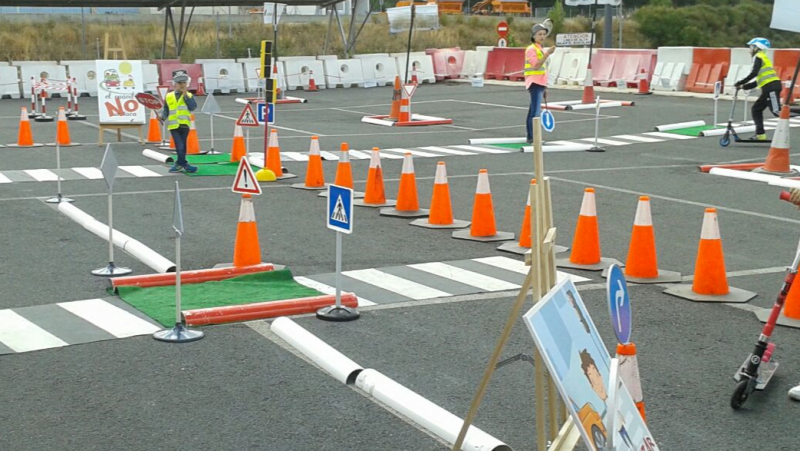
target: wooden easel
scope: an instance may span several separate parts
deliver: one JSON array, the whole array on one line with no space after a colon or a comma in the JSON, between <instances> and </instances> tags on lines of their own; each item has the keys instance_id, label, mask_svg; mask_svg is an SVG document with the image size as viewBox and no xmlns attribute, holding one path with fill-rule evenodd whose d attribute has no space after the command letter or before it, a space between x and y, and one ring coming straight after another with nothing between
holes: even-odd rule
<instances>
[{"instance_id":1,"label":"wooden easel","mask_svg":"<svg viewBox=\"0 0 800 451\"><path fill-rule=\"evenodd\" d=\"M138 129L139 138L139 142L142 146L145 144L143 136L142 124L99 124L99 129L98 146L102 146L104 142L104 133L108 130L117 130L117 141L121 143L122 137L122 129Z\"/></svg>"},{"instance_id":2,"label":"wooden easel","mask_svg":"<svg viewBox=\"0 0 800 451\"><path fill-rule=\"evenodd\" d=\"M521 312L529 291L533 289L533 302L538 302L556 284L555 245L557 230L553 225L550 183L549 178L544 176L541 118L533 118L534 137L534 172L537 183L530 185L531 213L532 250L525 255L526 263L531 267L523 283L490 359L452 451L460 451L467 432L474 419L492 376L515 323L521 316ZM558 391L553 381L545 371L545 365L539 351L534 346L536 425L537 451L572 451L582 436L571 417L567 417L565 403L557 401ZM547 409L545 405L545 397L547 397ZM552 442L548 449L548 441Z\"/></svg>"},{"instance_id":3,"label":"wooden easel","mask_svg":"<svg viewBox=\"0 0 800 451\"><path fill-rule=\"evenodd\" d=\"M126 60L127 56L124 48L121 34L118 34L118 43L119 47L111 47L110 42L110 37L109 33L105 33L104 59L108 60L111 59L115 60L120 59Z\"/></svg>"}]
</instances>

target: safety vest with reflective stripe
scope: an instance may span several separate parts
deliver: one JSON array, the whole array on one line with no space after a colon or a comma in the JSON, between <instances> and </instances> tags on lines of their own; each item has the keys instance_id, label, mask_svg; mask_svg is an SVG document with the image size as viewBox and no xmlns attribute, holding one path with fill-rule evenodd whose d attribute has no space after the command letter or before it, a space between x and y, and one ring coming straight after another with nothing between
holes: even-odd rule
<instances>
[{"instance_id":1,"label":"safety vest with reflective stripe","mask_svg":"<svg viewBox=\"0 0 800 451\"><path fill-rule=\"evenodd\" d=\"M760 58L762 63L759 71L757 75L757 84L758 88L761 88L767 84L773 81L779 81L780 79L777 74L771 61L767 55L765 51L760 51L756 54L756 58Z\"/></svg>"},{"instance_id":2,"label":"safety vest with reflective stripe","mask_svg":"<svg viewBox=\"0 0 800 451\"><path fill-rule=\"evenodd\" d=\"M546 62L543 63L539 70L533 70L533 66L530 62L526 57L524 68L524 76L545 75L547 69ZM526 56L528 50L532 47L535 49L538 60L540 61L545 57L539 46L534 43L529 46L526 50Z\"/></svg>"},{"instance_id":3,"label":"safety vest with reflective stripe","mask_svg":"<svg viewBox=\"0 0 800 451\"><path fill-rule=\"evenodd\" d=\"M185 102L186 95L191 98L191 93L187 92L179 99L181 100L176 99L175 93L174 91L167 94L166 101L169 108L169 113L167 127L170 130L177 129L182 125L191 126L191 113Z\"/></svg>"}]
</instances>

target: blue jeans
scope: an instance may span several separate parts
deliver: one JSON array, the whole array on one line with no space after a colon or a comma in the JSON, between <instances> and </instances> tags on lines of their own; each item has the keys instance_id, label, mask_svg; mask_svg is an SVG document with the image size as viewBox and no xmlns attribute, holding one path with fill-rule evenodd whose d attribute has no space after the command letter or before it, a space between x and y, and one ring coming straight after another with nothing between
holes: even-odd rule
<instances>
[{"instance_id":1,"label":"blue jeans","mask_svg":"<svg viewBox=\"0 0 800 451\"><path fill-rule=\"evenodd\" d=\"M186 166L189 162L186 160L187 144L188 135L190 130L189 127L182 126L178 128L170 130L171 135L175 143L177 155L176 165L180 166Z\"/></svg>"},{"instance_id":2,"label":"blue jeans","mask_svg":"<svg viewBox=\"0 0 800 451\"><path fill-rule=\"evenodd\" d=\"M526 124L527 138L529 140L533 139L533 134L532 119L536 117L540 117L542 110L542 103L545 87L536 84L532 84L528 89L530 96L530 104L527 116Z\"/></svg>"}]
</instances>

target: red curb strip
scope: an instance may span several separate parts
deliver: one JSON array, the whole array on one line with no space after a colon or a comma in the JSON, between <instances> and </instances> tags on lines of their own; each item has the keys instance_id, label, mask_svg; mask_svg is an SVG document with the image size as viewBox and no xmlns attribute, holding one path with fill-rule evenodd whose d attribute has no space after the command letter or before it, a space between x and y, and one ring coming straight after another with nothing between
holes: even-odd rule
<instances>
[{"instance_id":1,"label":"red curb strip","mask_svg":"<svg viewBox=\"0 0 800 451\"><path fill-rule=\"evenodd\" d=\"M317 312L321 308L335 304L335 295L324 295L322 296L312 297L229 306L184 311L183 316L187 325L194 326L239 322ZM353 308L358 307L357 295L351 293L342 293L341 304Z\"/></svg>"},{"instance_id":2,"label":"red curb strip","mask_svg":"<svg viewBox=\"0 0 800 451\"><path fill-rule=\"evenodd\" d=\"M705 173L709 172L713 168L720 168L736 170L750 170L760 168L764 166L764 161L759 163L749 163L735 164L703 165L699 166L700 170Z\"/></svg>"},{"instance_id":3,"label":"red curb strip","mask_svg":"<svg viewBox=\"0 0 800 451\"><path fill-rule=\"evenodd\" d=\"M181 273L181 284L191 284L200 283L208 281L218 281L248 274L271 271L274 270L274 265L269 263L260 263L262 264L242 267L234 267L218 268L187 271ZM147 287L168 286L175 285L176 276L174 272L165 274L157 274L121 277L111 279L112 287L115 293L120 286L130 286Z\"/></svg>"}]
</instances>

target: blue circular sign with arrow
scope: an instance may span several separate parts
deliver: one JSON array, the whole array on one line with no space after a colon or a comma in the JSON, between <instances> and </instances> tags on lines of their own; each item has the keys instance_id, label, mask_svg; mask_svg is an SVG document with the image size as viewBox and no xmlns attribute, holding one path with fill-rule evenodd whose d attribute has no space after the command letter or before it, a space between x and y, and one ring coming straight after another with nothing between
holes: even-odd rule
<instances>
[{"instance_id":1,"label":"blue circular sign with arrow","mask_svg":"<svg viewBox=\"0 0 800 451\"><path fill-rule=\"evenodd\" d=\"M611 320L616 337L620 343L625 344L629 343L631 334L632 324L632 318L630 302L626 281L622 270L616 265L611 265L608 269L607 290Z\"/></svg>"},{"instance_id":2,"label":"blue circular sign with arrow","mask_svg":"<svg viewBox=\"0 0 800 451\"><path fill-rule=\"evenodd\" d=\"M542 125L543 129L547 132L552 132L555 127L555 120L553 114L548 110L544 110L541 116Z\"/></svg>"}]
</instances>

